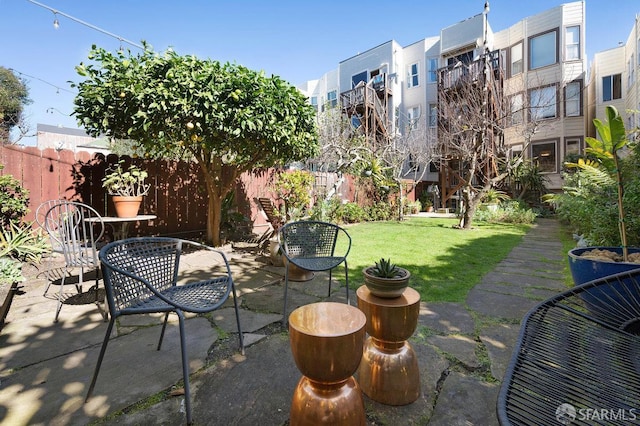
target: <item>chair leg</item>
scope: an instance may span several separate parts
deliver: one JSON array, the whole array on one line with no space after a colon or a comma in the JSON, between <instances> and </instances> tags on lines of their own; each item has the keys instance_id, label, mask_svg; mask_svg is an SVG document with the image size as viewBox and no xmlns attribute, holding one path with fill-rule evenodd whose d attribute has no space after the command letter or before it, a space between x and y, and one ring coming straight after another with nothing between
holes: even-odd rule
<instances>
[{"instance_id":1,"label":"chair leg","mask_svg":"<svg viewBox=\"0 0 640 426\"><path fill-rule=\"evenodd\" d=\"M58 321L59 314L61 310L63 302L63 297L64 293L63 291L65 283L65 280L67 276L66 270L65 269L65 273L62 277L60 285L60 289L59 291L55 317L54 319L54 323L57 323Z\"/></svg>"},{"instance_id":2,"label":"chair leg","mask_svg":"<svg viewBox=\"0 0 640 426\"><path fill-rule=\"evenodd\" d=\"M179 320L179 324L181 347L182 364L183 374L184 389L186 414L187 420L187 424L192 424L191 402L190 397L189 372L187 352L186 349L186 345L184 327L184 318L183 314L180 310L176 310Z\"/></svg>"},{"instance_id":3,"label":"chair leg","mask_svg":"<svg viewBox=\"0 0 640 426\"><path fill-rule=\"evenodd\" d=\"M284 302L283 315L282 322L282 326L286 326L288 318L287 317L287 302L288 280L289 264L288 261L285 267L285 281Z\"/></svg>"},{"instance_id":4,"label":"chair leg","mask_svg":"<svg viewBox=\"0 0 640 426\"><path fill-rule=\"evenodd\" d=\"M158 352L161 348L161 345L163 341L164 334L165 332L169 314L169 312L168 311L165 315L165 316L161 332L157 348Z\"/></svg>"},{"instance_id":5,"label":"chair leg","mask_svg":"<svg viewBox=\"0 0 640 426\"><path fill-rule=\"evenodd\" d=\"M232 284L232 292L234 301L234 305L236 317L237 326L239 337L239 342L241 354L243 355L245 354L244 347L244 339L241 327L237 298L235 287L236 286Z\"/></svg>"},{"instance_id":6,"label":"chair leg","mask_svg":"<svg viewBox=\"0 0 640 426\"><path fill-rule=\"evenodd\" d=\"M326 297L330 297L331 295L332 276L332 269L330 269L329 272L329 279L328 292L328 296Z\"/></svg>"},{"instance_id":7,"label":"chair leg","mask_svg":"<svg viewBox=\"0 0 640 426\"><path fill-rule=\"evenodd\" d=\"M345 270L345 280L346 292L347 304L350 305L350 298L349 287L348 272L348 268L346 258L344 262Z\"/></svg>"},{"instance_id":8,"label":"chair leg","mask_svg":"<svg viewBox=\"0 0 640 426\"><path fill-rule=\"evenodd\" d=\"M91 396L93 392L101 366L103 359L110 337L114 324L115 318L112 316L107 328L107 329L100 352L99 356L94 372L92 380L90 385L85 399L85 404Z\"/></svg>"}]
</instances>

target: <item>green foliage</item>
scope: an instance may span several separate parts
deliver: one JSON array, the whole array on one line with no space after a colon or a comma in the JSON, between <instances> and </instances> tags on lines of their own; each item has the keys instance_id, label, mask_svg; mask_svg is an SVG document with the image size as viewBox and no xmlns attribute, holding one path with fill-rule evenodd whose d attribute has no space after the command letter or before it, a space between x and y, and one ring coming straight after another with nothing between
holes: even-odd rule
<instances>
[{"instance_id":1,"label":"green foliage","mask_svg":"<svg viewBox=\"0 0 640 426\"><path fill-rule=\"evenodd\" d=\"M115 139L135 141L145 156L169 158L191 158L198 162L204 175L210 200L207 233L207 237L215 246L220 243L221 204L224 197L234 186L241 173L257 168L264 168L314 157L318 152L315 110L300 91L277 76L268 76L240 65L200 59L191 55L182 56L171 50L158 55L144 42L144 52L136 55L122 51L111 53L94 45L89 55L90 63L77 65L76 72L85 80L72 86L78 89L74 110L78 123L94 136L103 135Z\"/></svg>"},{"instance_id":2,"label":"green foliage","mask_svg":"<svg viewBox=\"0 0 640 426\"><path fill-rule=\"evenodd\" d=\"M516 200L502 201L495 210L489 209L478 209L474 216L474 220L496 223L527 224L531 224L534 223L537 216L536 213L521 202Z\"/></svg>"},{"instance_id":3,"label":"green foliage","mask_svg":"<svg viewBox=\"0 0 640 426\"><path fill-rule=\"evenodd\" d=\"M126 171L124 168L124 160L120 160L115 168L108 170L102 181L102 185L110 195L131 196L142 196L147 194L151 185L144 182L148 176L147 172L134 165L130 165Z\"/></svg>"},{"instance_id":4,"label":"green foliage","mask_svg":"<svg viewBox=\"0 0 640 426\"><path fill-rule=\"evenodd\" d=\"M22 274L21 263L11 258L7 257L0 257L0 285L12 284L16 282L21 282L25 281L25 278Z\"/></svg>"},{"instance_id":5,"label":"green foliage","mask_svg":"<svg viewBox=\"0 0 640 426\"><path fill-rule=\"evenodd\" d=\"M592 120L601 139L589 138L584 139L589 146L585 152L596 160L580 158L574 163L566 163L567 167L577 171L573 173L565 173L565 183L562 194L545 197L548 202L555 203L560 217L572 225L577 233L583 235L591 244L612 245L621 245L623 249L623 258L627 258L627 248L629 244L637 244L639 227L627 233L627 227L625 210L638 211L640 197L637 170L632 164L638 164L637 149L625 158L621 158L620 152L629 142L622 118L614 106L606 106L607 121L603 122L598 119ZM637 226L637 221L634 217L628 225ZM624 192L627 180L629 185Z\"/></svg>"},{"instance_id":6,"label":"green foliage","mask_svg":"<svg viewBox=\"0 0 640 426\"><path fill-rule=\"evenodd\" d=\"M10 229L12 224L19 224L28 211L29 197L29 191L23 187L18 180L11 175L0 175L0 227L3 229ZM0 164L0 170L5 167Z\"/></svg>"},{"instance_id":7,"label":"green foliage","mask_svg":"<svg viewBox=\"0 0 640 426\"><path fill-rule=\"evenodd\" d=\"M22 261L28 261L34 263L38 262L43 254L50 252L50 247L47 239L39 233L32 230L30 224L19 225L12 223L9 229L0 230L0 257L7 256Z\"/></svg>"},{"instance_id":8,"label":"green foliage","mask_svg":"<svg viewBox=\"0 0 640 426\"><path fill-rule=\"evenodd\" d=\"M356 203L350 202L340 205L336 212L336 217L338 222L343 223L356 223L364 221L368 219L367 215L364 209Z\"/></svg>"},{"instance_id":9,"label":"green foliage","mask_svg":"<svg viewBox=\"0 0 640 426\"><path fill-rule=\"evenodd\" d=\"M397 265L391 262L390 258L388 259L381 258L377 263L376 261L374 267L370 270L371 274L377 277L382 278L395 278L401 276L400 270Z\"/></svg>"},{"instance_id":10,"label":"green foliage","mask_svg":"<svg viewBox=\"0 0 640 426\"><path fill-rule=\"evenodd\" d=\"M391 204L386 202L379 202L371 206L366 207L365 210L370 221L384 221L388 220L392 217L393 213L393 208Z\"/></svg>"},{"instance_id":11,"label":"green foliage","mask_svg":"<svg viewBox=\"0 0 640 426\"><path fill-rule=\"evenodd\" d=\"M8 140L12 128L20 123L24 106L32 102L29 98L28 89L24 81L17 77L12 70L0 66L0 143Z\"/></svg>"},{"instance_id":12,"label":"green foliage","mask_svg":"<svg viewBox=\"0 0 640 426\"><path fill-rule=\"evenodd\" d=\"M286 222L302 216L306 215L311 199L311 192L316 179L311 172L300 170L280 172L275 178L274 187L280 199L284 201L284 216Z\"/></svg>"},{"instance_id":13,"label":"green foliage","mask_svg":"<svg viewBox=\"0 0 640 426\"><path fill-rule=\"evenodd\" d=\"M483 196L481 200L484 203L492 204L502 202L510 199L510 196L503 191L498 190L494 188L490 188Z\"/></svg>"}]
</instances>

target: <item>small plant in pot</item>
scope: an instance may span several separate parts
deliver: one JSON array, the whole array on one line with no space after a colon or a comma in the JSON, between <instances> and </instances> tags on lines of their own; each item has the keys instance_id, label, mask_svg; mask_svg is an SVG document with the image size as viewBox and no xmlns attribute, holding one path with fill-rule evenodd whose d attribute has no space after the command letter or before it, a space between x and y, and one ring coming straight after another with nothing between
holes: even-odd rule
<instances>
[{"instance_id":1,"label":"small plant in pot","mask_svg":"<svg viewBox=\"0 0 640 426\"><path fill-rule=\"evenodd\" d=\"M124 161L120 160L116 166L108 170L102 181L102 185L111 196L118 217L133 217L137 216L142 197L148 193L151 185L144 182L148 176L147 172L132 164L125 170L123 166Z\"/></svg>"},{"instance_id":2,"label":"small plant in pot","mask_svg":"<svg viewBox=\"0 0 640 426\"><path fill-rule=\"evenodd\" d=\"M411 274L407 269L402 268L391 262L391 259L386 259L382 258L374 265L363 269L364 281L365 285L373 295L384 298L393 298L401 296L408 285Z\"/></svg>"}]
</instances>

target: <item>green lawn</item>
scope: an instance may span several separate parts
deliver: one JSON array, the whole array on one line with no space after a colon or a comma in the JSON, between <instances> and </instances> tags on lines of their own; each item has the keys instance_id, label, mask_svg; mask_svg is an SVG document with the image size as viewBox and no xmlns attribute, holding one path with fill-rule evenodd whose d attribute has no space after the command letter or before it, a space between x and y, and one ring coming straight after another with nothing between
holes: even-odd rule
<instances>
[{"instance_id":1,"label":"green lawn","mask_svg":"<svg viewBox=\"0 0 640 426\"><path fill-rule=\"evenodd\" d=\"M418 218L413 217L401 222L369 222L345 226L352 239L352 244L348 259L350 287L356 288L363 284L362 269L383 257L389 258L398 265L409 270L412 275L409 285L419 291L423 301L438 301L461 302L465 300L468 291L479 282L482 276L508 255L512 248L521 242L523 236L529 230L529 225L517 225L474 223L474 229L468 231L452 228L459 222L454 219ZM340 272L336 272L335 277L340 279Z\"/></svg>"}]
</instances>

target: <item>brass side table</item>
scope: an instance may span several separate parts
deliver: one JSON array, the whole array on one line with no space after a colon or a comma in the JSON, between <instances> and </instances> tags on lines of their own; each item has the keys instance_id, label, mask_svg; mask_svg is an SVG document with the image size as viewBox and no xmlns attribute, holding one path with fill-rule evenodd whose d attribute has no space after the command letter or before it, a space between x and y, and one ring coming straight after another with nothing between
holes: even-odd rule
<instances>
[{"instance_id":1,"label":"brass side table","mask_svg":"<svg viewBox=\"0 0 640 426\"><path fill-rule=\"evenodd\" d=\"M367 332L369 336L365 342L362 359L358 371L358 381L363 392L371 399L384 404L396 406L410 404L420 396L420 374L416 354L406 339L412 336L417 326L420 306L420 294L415 290L408 287L401 296L394 298L382 298L374 296L364 284L357 291L358 306L367 318Z\"/></svg>"},{"instance_id":2,"label":"brass side table","mask_svg":"<svg viewBox=\"0 0 640 426\"><path fill-rule=\"evenodd\" d=\"M361 360L365 335L366 316L357 308L346 304L330 302L319 302L297 308L289 315L289 329L292 354L299 371L303 374L293 394L290 416L290 425L365 425L366 420L362 391L353 376Z\"/></svg>"}]
</instances>

